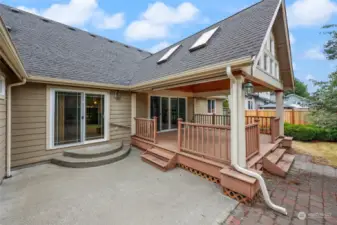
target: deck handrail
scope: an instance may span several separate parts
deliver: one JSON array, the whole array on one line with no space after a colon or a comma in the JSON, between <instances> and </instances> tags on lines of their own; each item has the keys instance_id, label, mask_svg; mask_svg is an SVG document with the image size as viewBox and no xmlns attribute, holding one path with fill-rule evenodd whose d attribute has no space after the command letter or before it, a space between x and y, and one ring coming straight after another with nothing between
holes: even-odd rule
<instances>
[{"instance_id":1,"label":"deck handrail","mask_svg":"<svg viewBox=\"0 0 337 225\"><path fill-rule=\"evenodd\" d=\"M204 124L221 125L230 125L230 116L228 115L219 115L212 113L214 114L194 114L193 117L193 122L200 124Z\"/></svg>"},{"instance_id":2,"label":"deck handrail","mask_svg":"<svg viewBox=\"0 0 337 225\"><path fill-rule=\"evenodd\" d=\"M136 136L140 138L145 139L154 143L156 143L157 135L157 117L152 118L154 119L140 118L134 118L136 122L136 131L135 136Z\"/></svg>"},{"instance_id":3,"label":"deck handrail","mask_svg":"<svg viewBox=\"0 0 337 225\"><path fill-rule=\"evenodd\" d=\"M210 125L195 123L183 122L180 118L178 121L178 150L192 154L223 163L229 163L230 159L230 126Z\"/></svg>"},{"instance_id":4,"label":"deck handrail","mask_svg":"<svg viewBox=\"0 0 337 225\"><path fill-rule=\"evenodd\" d=\"M260 133L265 134L271 134L271 122L275 117L257 116L245 116L246 120L246 124L250 124L258 122L258 124L260 128Z\"/></svg>"},{"instance_id":5,"label":"deck handrail","mask_svg":"<svg viewBox=\"0 0 337 225\"><path fill-rule=\"evenodd\" d=\"M279 137L280 135L280 118L273 118L271 121L271 138L273 144Z\"/></svg>"},{"instance_id":6,"label":"deck handrail","mask_svg":"<svg viewBox=\"0 0 337 225\"><path fill-rule=\"evenodd\" d=\"M246 159L248 160L254 156L259 153L260 143L260 129L258 124L256 123L252 124L248 124L245 129L246 131Z\"/></svg>"}]
</instances>

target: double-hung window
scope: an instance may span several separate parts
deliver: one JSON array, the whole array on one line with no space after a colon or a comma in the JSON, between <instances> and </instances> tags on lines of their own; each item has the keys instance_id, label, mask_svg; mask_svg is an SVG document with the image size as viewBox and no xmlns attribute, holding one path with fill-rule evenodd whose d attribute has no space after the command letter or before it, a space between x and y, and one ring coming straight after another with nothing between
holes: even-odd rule
<instances>
[{"instance_id":1,"label":"double-hung window","mask_svg":"<svg viewBox=\"0 0 337 225\"><path fill-rule=\"evenodd\" d=\"M208 100L208 113L215 113L216 111L216 101L214 100Z\"/></svg>"}]
</instances>

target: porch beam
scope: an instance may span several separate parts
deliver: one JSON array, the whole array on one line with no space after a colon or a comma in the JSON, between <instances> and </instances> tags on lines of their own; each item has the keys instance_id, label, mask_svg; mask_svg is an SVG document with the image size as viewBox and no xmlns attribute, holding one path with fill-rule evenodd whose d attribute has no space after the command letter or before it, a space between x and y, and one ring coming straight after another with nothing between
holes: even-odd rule
<instances>
[{"instance_id":1,"label":"porch beam","mask_svg":"<svg viewBox=\"0 0 337 225\"><path fill-rule=\"evenodd\" d=\"M136 133L136 119L135 121L136 115L136 97L137 97L136 93L132 93L131 96L131 135L135 135Z\"/></svg>"},{"instance_id":2,"label":"porch beam","mask_svg":"<svg viewBox=\"0 0 337 225\"><path fill-rule=\"evenodd\" d=\"M283 91L277 91L275 92L276 98L276 115L279 119L280 117L279 123L280 133L279 131L280 136L284 137L284 102L283 98L284 94Z\"/></svg>"}]
</instances>

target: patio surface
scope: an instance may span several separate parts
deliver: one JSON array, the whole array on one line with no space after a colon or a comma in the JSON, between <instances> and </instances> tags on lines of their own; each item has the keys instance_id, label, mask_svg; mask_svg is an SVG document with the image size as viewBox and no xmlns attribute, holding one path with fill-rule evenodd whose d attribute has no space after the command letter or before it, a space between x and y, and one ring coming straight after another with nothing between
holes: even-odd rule
<instances>
[{"instance_id":1,"label":"patio surface","mask_svg":"<svg viewBox=\"0 0 337 225\"><path fill-rule=\"evenodd\" d=\"M296 155L295 162L285 180L265 173L264 174L267 186L273 202L287 208L288 216L285 216L268 209L262 200L250 207L240 204L236 208L227 219L225 224L246 225L269 225L278 224L282 225L295 224L305 224L310 225L327 224L337 224L337 170L331 167L327 166L318 165L311 163L311 156L301 155Z\"/></svg>"},{"instance_id":2,"label":"patio surface","mask_svg":"<svg viewBox=\"0 0 337 225\"><path fill-rule=\"evenodd\" d=\"M237 202L223 195L217 185L197 176L178 168L165 173L141 161L138 150L133 149L129 157L116 163L100 167L84 169L75 169L59 167L51 164L39 165L14 171L11 179L5 180L0 188L0 225L7 225L94 225L118 224L125 225L131 224L144 225L157 225L188 224L196 225L215 224L226 219L230 211L236 207Z\"/></svg>"}]
</instances>

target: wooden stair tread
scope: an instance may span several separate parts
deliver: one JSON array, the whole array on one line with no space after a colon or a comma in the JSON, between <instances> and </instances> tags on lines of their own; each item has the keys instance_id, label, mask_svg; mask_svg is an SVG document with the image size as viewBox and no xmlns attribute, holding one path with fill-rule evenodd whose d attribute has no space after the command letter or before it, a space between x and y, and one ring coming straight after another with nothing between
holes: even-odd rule
<instances>
[{"instance_id":1,"label":"wooden stair tread","mask_svg":"<svg viewBox=\"0 0 337 225\"><path fill-rule=\"evenodd\" d=\"M220 172L221 174L229 176L243 181L248 183L253 184L256 182L256 179L247 175L241 173L229 167L224 167L224 168L220 170ZM249 169L255 172L259 172L255 170Z\"/></svg>"},{"instance_id":2,"label":"wooden stair tread","mask_svg":"<svg viewBox=\"0 0 337 225\"><path fill-rule=\"evenodd\" d=\"M256 155L247 161L247 167L250 168L256 164L265 156L269 153L277 148L283 139L281 138L277 139L274 144L267 144L263 146L264 147L260 149L259 154Z\"/></svg>"},{"instance_id":3,"label":"wooden stair tread","mask_svg":"<svg viewBox=\"0 0 337 225\"><path fill-rule=\"evenodd\" d=\"M153 155L157 155L164 158L168 160L172 159L174 157L174 153L170 153L166 151L158 149L159 148L154 147L153 148L149 148L147 151L150 153L155 154Z\"/></svg>"},{"instance_id":4,"label":"wooden stair tread","mask_svg":"<svg viewBox=\"0 0 337 225\"><path fill-rule=\"evenodd\" d=\"M144 159L145 159L163 168L165 168L167 166L168 162L158 158L153 155L145 153L140 156Z\"/></svg>"},{"instance_id":5,"label":"wooden stair tread","mask_svg":"<svg viewBox=\"0 0 337 225\"><path fill-rule=\"evenodd\" d=\"M263 164L259 163L259 165L258 163L256 167L258 168L255 168L259 171L261 171L261 170L263 166Z\"/></svg>"},{"instance_id":6,"label":"wooden stair tread","mask_svg":"<svg viewBox=\"0 0 337 225\"><path fill-rule=\"evenodd\" d=\"M280 159L283 155L285 153L286 149L282 148L277 148L274 152L270 153L267 157L268 160L273 163L276 164Z\"/></svg>"},{"instance_id":7,"label":"wooden stair tread","mask_svg":"<svg viewBox=\"0 0 337 225\"><path fill-rule=\"evenodd\" d=\"M294 160L295 156L295 155L288 154L284 154L284 156L282 158L276 165L286 173L288 172Z\"/></svg>"}]
</instances>

